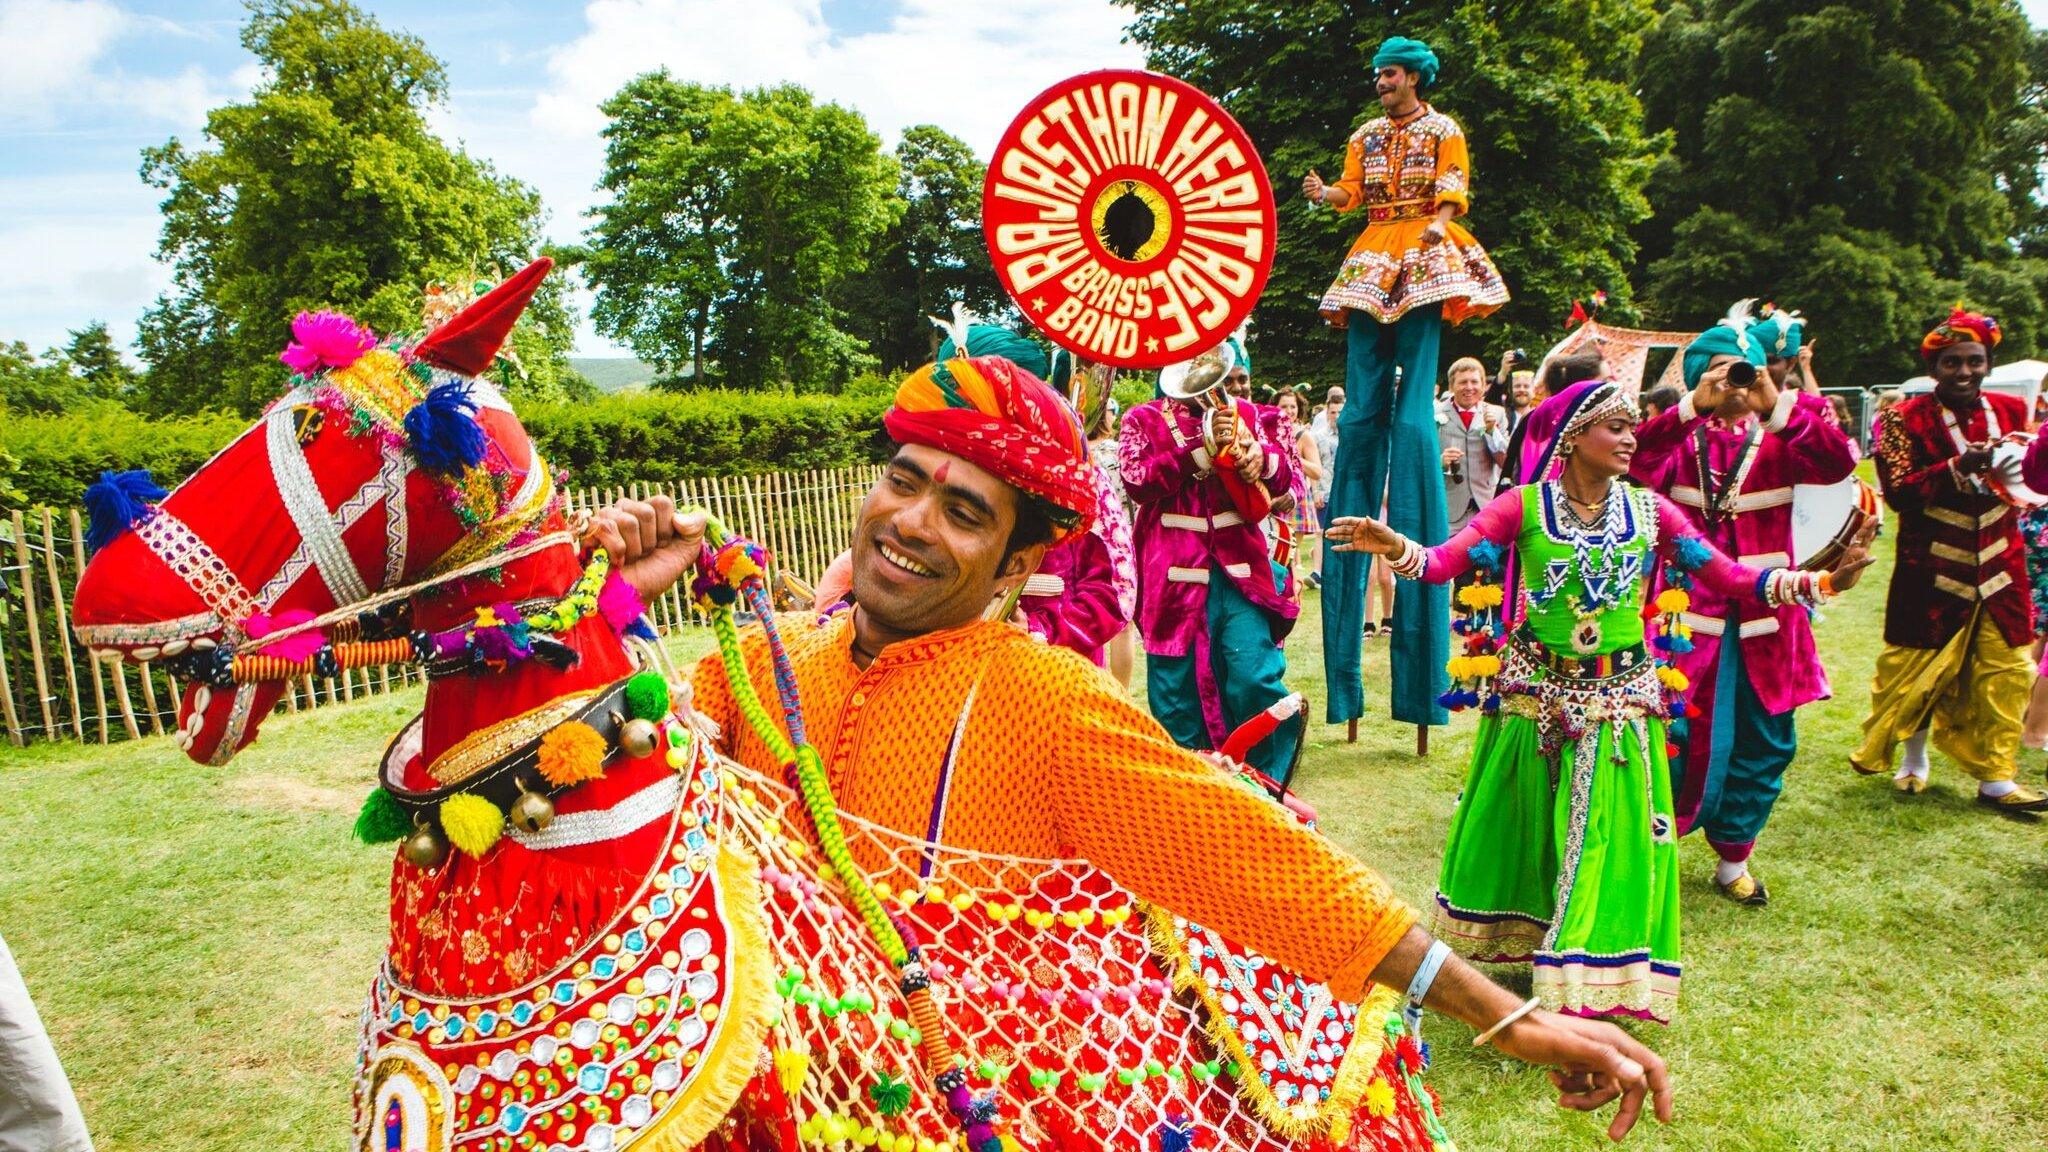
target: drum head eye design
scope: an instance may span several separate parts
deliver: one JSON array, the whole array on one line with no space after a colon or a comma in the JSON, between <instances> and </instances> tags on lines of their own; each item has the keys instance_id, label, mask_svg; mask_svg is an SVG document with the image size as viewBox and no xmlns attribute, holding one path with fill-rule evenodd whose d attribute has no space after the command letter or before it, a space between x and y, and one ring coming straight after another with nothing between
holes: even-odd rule
<instances>
[{"instance_id":1,"label":"drum head eye design","mask_svg":"<svg viewBox=\"0 0 2048 1152\"><path fill-rule=\"evenodd\" d=\"M984 231L997 278L1028 321L1057 345L1092 363L1121 368L1164 368L1218 346L1244 323L1262 292L1272 267L1278 217L1272 187L1250 138L1216 101L1183 81L1148 71L1108 70L1072 77L1039 94L1014 120L990 160L983 190Z\"/></svg>"},{"instance_id":2,"label":"drum head eye design","mask_svg":"<svg viewBox=\"0 0 2048 1152\"><path fill-rule=\"evenodd\" d=\"M1150 260L1163 249L1168 239L1170 214L1163 195L1148 184L1133 178L1116 182L1095 199L1091 220L1097 238L1107 252L1123 261L1138 263Z\"/></svg>"}]
</instances>

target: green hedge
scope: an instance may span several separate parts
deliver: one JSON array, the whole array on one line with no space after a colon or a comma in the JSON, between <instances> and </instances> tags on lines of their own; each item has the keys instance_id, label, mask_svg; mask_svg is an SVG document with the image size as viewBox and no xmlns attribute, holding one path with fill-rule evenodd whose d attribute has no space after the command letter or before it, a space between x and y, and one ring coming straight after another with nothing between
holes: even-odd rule
<instances>
[{"instance_id":1,"label":"green hedge","mask_svg":"<svg viewBox=\"0 0 2048 1152\"><path fill-rule=\"evenodd\" d=\"M220 413L152 420L107 401L83 411L55 415L0 413L0 451L17 461L11 484L25 505L76 506L84 490L103 470L145 468L166 488L190 474L252 423L244 417Z\"/></svg>"},{"instance_id":2,"label":"green hedge","mask_svg":"<svg viewBox=\"0 0 2048 1152\"><path fill-rule=\"evenodd\" d=\"M859 465L879 460L877 435L889 395L870 391L839 395L707 391L684 393L652 392L615 396L596 403L530 406L521 415L546 457L557 467L568 471L570 487L623 485L631 482Z\"/></svg>"},{"instance_id":3,"label":"green hedge","mask_svg":"<svg viewBox=\"0 0 2048 1152\"><path fill-rule=\"evenodd\" d=\"M890 396L886 386L864 383L840 395L725 392L652 392L609 397L588 403L525 406L520 414L548 461L569 473L571 487L614 486L640 481L849 466L879 461L877 433ZM165 488L181 481L252 422L227 413L152 420L109 404L62 415L0 414L0 502L72 506L103 469L147 468Z\"/></svg>"}]
</instances>

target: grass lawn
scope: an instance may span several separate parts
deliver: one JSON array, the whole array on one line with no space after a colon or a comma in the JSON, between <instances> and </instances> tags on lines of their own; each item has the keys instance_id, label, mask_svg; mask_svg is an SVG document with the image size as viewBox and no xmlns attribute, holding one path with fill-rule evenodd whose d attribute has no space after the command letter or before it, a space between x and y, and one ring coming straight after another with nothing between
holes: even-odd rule
<instances>
[{"instance_id":1,"label":"grass lawn","mask_svg":"<svg viewBox=\"0 0 2048 1152\"><path fill-rule=\"evenodd\" d=\"M192 765L165 739L106 748L57 745L0 752L6 850L0 853L0 919L105 1151L332 1149L345 1146L356 1015L384 942L389 851L353 845L349 825L383 744L418 701L403 695L269 720L258 743L225 769ZM1664 1130L1640 1129L1634 1147L1666 1149L1971 1149L2043 1147L2038 1105L2048 1025L2038 994L2048 983L2048 828L1976 810L1967 780L1939 762L1931 791L1910 803L1847 770L1878 645L1887 560L1818 629L1839 697L1801 715L1802 753L1756 861L1775 898L1764 911L1730 906L1709 885L1712 855L1695 837L1683 844L1686 975L1679 1024L1638 1030L1674 1064L1679 1120ZM1418 905L1427 902L1474 721L1461 716L1418 762L1411 729L1368 718L1359 745L1318 724L1299 781L1332 835L1377 865ZM1596 1146L1598 1125L1554 1110L1542 1075L1472 1050L1458 1024L1434 1021L1435 1079L1463 1149L1519 1152ZM1319 625L1312 596L1291 652L1301 685L1320 701ZM1368 706L1383 702L1386 648L1368 645Z\"/></svg>"}]
</instances>

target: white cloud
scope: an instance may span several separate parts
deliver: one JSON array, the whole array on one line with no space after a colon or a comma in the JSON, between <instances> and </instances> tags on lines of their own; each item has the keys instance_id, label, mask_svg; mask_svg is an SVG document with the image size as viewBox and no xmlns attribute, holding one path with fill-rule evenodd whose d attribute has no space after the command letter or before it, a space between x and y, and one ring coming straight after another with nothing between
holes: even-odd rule
<instances>
[{"instance_id":1,"label":"white cloud","mask_svg":"<svg viewBox=\"0 0 2048 1152\"><path fill-rule=\"evenodd\" d=\"M1139 65L1143 52L1121 40L1129 12L1105 0L905 0L884 28L853 35L835 35L818 0L590 0L583 34L549 54L545 87L523 111L466 100L458 93L446 123L476 151L540 190L553 215L548 232L557 240L579 240L598 197L593 188L602 170L601 103L639 73L664 67L685 80L747 88L793 81L825 100L856 108L889 144L908 126L935 122L987 157L1012 117L1031 96L1069 75L1098 68ZM601 355L614 350L584 325L578 347Z\"/></svg>"},{"instance_id":2,"label":"white cloud","mask_svg":"<svg viewBox=\"0 0 2048 1152\"><path fill-rule=\"evenodd\" d=\"M123 346L133 339L137 317L170 282L169 270L152 259L161 221L156 208L161 193L133 181L82 180L66 176L16 176L0 180L0 315L8 319L0 339L26 339L38 352L94 319L107 320L112 337Z\"/></svg>"},{"instance_id":3,"label":"white cloud","mask_svg":"<svg viewBox=\"0 0 2048 1152\"><path fill-rule=\"evenodd\" d=\"M241 71L224 82L197 65L166 75L135 74L106 61L117 41L125 37L193 36L191 32L168 20L132 14L105 0L0 0L0 56L7 64L0 72L0 127L36 129L105 123L111 118L194 129L203 124L206 110L249 90Z\"/></svg>"},{"instance_id":4,"label":"white cloud","mask_svg":"<svg viewBox=\"0 0 2048 1152\"><path fill-rule=\"evenodd\" d=\"M117 7L102 0L0 0L0 50L4 50L6 67L0 70L0 107L7 115L26 118L45 113L50 105L65 98L122 31L127 19Z\"/></svg>"}]
</instances>

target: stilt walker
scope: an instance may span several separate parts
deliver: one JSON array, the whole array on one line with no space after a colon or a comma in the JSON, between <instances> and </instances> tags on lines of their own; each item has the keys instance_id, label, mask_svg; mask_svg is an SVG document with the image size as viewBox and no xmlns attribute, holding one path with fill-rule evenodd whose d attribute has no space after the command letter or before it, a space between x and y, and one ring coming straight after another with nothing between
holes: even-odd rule
<instances>
[{"instance_id":1,"label":"stilt walker","mask_svg":"<svg viewBox=\"0 0 2048 1152\"><path fill-rule=\"evenodd\" d=\"M1369 220L1320 305L1324 317L1347 330L1346 381L1348 400L1342 416L1329 505L1332 516L1385 516L1395 530L1428 546L1448 538L1444 491L1438 467L1433 392L1443 324L1486 315L1506 302L1509 294L1496 268L1471 234L1452 220L1468 208L1469 158L1460 126L1419 97L1438 77L1438 57L1422 42L1395 36L1381 45L1373 60L1376 87L1385 115L1366 122L1349 140L1343 179L1330 186L1312 171L1302 183L1306 197L1344 213L1366 207ZM1449 592L1441 586L1410 584L1397 594L1393 623L1391 716L1419 726L1447 723L1448 715L1436 698L1447 686ZM1329 723L1355 721L1364 711L1360 663L1367 556L1340 551L1325 576L1323 619Z\"/></svg>"}]
</instances>

